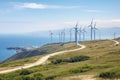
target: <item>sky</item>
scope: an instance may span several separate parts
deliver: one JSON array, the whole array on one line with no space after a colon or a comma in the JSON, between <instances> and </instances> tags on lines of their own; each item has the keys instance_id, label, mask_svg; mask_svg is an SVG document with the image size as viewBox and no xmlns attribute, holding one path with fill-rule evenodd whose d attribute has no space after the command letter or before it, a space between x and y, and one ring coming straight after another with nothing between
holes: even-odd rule
<instances>
[{"instance_id":1,"label":"sky","mask_svg":"<svg viewBox=\"0 0 120 80\"><path fill-rule=\"evenodd\" d=\"M74 27L77 22L79 23L79 26L85 27L89 25L92 19L93 19L94 23L96 22L96 26L99 28L104 27L120 27L120 4L119 6L120 0L0 0L0 34L20 34L32 32L50 30L55 30L65 28L69 28Z\"/></svg>"}]
</instances>

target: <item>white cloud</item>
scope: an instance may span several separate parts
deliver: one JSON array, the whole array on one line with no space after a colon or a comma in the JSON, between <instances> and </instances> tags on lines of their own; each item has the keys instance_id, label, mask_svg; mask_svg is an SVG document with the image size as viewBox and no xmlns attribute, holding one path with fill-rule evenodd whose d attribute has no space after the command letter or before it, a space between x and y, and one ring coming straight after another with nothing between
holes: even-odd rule
<instances>
[{"instance_id":1,"label":"white cloud","mask_svg":"<svg viewBox=\"0 0 120 80\"><path fill-rule=\"evenodd\" d=\"M56 9L61 8L64 9L62 8L66 9L79 8L81 6L68 6L54 5L48 5L35 3L18 3L20 4L15 4L14 6L15 8L24 9L28 9L26 8L31 9L55 9L58 8Z\"/></svg>"},{"instance_id":2,"label":"white cloud","mask_svg":"<svg viewBox=\"0 0 120 80\"><path fill-rule=\"evenodd\" d=\"M42 4L32 3L24 3L17 6L21 8L25 8L38 9L44 9L48 6Z\"/></svg>"}]
</instances>

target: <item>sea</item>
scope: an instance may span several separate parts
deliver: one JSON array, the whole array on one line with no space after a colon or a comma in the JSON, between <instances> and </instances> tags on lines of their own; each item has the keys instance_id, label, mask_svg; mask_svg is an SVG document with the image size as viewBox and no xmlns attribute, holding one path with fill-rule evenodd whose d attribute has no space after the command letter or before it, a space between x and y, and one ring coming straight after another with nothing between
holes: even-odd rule
<instances>
[{"instance_id":1,"label":"sea","mask_svg":"<svg viewBox=\"0 0 120 80\"><path fill-rule=\"evenodd\" d=\"M33 36L19 35L0 35L0 62L1 62L6 59L10 57L15 54L16 54L16 51L12 50L8 50L5 48L12 47L31 47L32 46L39 47L45 44L50 43L51 43L51 41L49 37L43 37L37 36ZM54 42L57 42L59 40L55 39L54 38Z\"/></svg>"}]
</instances>

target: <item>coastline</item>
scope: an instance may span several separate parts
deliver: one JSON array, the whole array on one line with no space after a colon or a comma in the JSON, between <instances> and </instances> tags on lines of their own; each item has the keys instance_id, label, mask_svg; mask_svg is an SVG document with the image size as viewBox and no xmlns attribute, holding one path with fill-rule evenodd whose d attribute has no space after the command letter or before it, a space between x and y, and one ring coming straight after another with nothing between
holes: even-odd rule
<instances>
[{"instance_id":1,"label":"coastline","mask_svg":"<svg viewBox=\"0 0 120 80\"><path fill-rule=\"evenodd\" d=\"M32 46L28 47L9 47L5 49L9 50L13 50L17 52L15 53L19 53L28 51L33 50L39 47L37 46L38 47Z\"/></svg>"}]
</instances>

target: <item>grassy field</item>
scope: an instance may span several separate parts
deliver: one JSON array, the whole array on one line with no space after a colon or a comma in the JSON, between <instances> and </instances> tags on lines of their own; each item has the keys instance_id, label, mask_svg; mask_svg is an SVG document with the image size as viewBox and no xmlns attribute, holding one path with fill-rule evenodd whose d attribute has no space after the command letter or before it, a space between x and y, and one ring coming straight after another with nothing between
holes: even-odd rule
<instances>
[{"instance_id":1,"label":"grassy field","mask_svg":"<svg viewBox=\"0 0 120 80\"><path fill-rule=\"evenodd\" d=\"M80 43L86 45L86 48L82 50L73 52L65 53L61 55L59 55L49 58L48 62L50 63L41 66L37 66L26 70L21 70L14 72L5 74L1 74L0 77L1 80L21 80L69 80L66 78L72 77L70 76L88 75L94 75L97 79L98 77L105 78L109 78L111 79L120 78L120 45L116 46L115 46L113 41L106 40L103 40L99 41L94 41L82 42ZM89 58L88 60L76 62L62 62L58 64L54 64L50 62L60 59L67 60L71 58L76 57L77 56L88 56ZM58 49L57 48L57 45L53 50L51 50L56 52L57 51L69 49L78 48L74 46L76 45L72 43L68 43L70 44L65 44L64 47L60 48L58 45ZM18 63L17 60L16 62L11 62L6 64L8 65L1 66L2 64L0 66L0 68L7 67L9 68L10 65L12 65L12 63ZM80 78L77 78L73 80L80 80ZM36 57L34 57L30 59L34 59ZM23 63L25 63L25 60L23 60ZM116 39L119 41L120 41L120 39ZM19 61L22 63L22 60ZM57 49L57 50L54 50L55 49ZM29 60L28 62L30 62Z\"/></svg>"}]
</instances>

